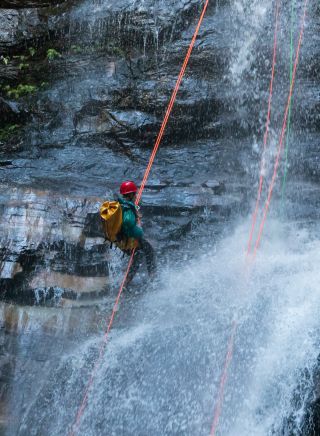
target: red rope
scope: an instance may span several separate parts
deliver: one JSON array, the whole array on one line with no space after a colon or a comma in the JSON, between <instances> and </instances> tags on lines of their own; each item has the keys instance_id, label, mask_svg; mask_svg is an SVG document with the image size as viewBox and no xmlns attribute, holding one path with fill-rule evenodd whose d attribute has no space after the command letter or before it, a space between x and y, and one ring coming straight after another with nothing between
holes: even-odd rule
<instances>
[{"instance_id":1,"label":"red rope","mask_svg":"<svg viewBox=\"0 0 320 436\"><path fill-rule=\"evenodd\" d=\"M247 255L250 253L252 240L255 227L256 221L261 195L264 177L265 165L265 155L266 147L268 136L270 120L271 110L271 106L273 90L273 84L275 72L276 56L277 41L278 25L279 12L280 0L277 0L276 8L276 12L274 36L273 55L271 76L269 90L268 106L267 117L265 127L265 131L263 141L263 148L261 164L260 173L260 177L257 198L254 213L253 213L251 229L247 249Z\"/></svg>"},{"instance_id":2,"label":"red rope","mask_svg":"<svg viewBox=\"0 0 320 436\"><path fill-rule=\"evenodd\" d=\"M301 26L296 54L292 76L287 103L284 116L283 124L278 147L278 150L274 166L274 170L270 186L269 188L267 200L266 200L264 209L263 216L260 226L258 236L256 242L254 251L254 255L255 255L259 246L267 215L270 203L275 182L277 174L278 166L279 165L281 152L286 129L287 121L288 114L292 96L295 79L296 72L299 59L299 55L303 36L307 5L308 0L305 0L304 9Z\"/></svg>"},{"instance_id":3,"label":"red rope","mask_svg":"<svg viewBox=\"0 0 320 436\"><path fill-rule=\"evenodd\" d=\"M218 425L219 419L221 412L224 392L225 384L227 379L227 375L228 369L232 359L235 334L236 334L237 324L235 320L232 325L232 329L228 344L227 352L224 365L223 371L220 382L217 402L215 408L214 413L214 417L211 429L210 436L214 436Z\"/></svg>"},{"instance_id":4,"label":"red rope","mask_svg":"<svg viewBox=\"0 0 320 436\"><path fill-rule=\"evenodd\" d=\"M99 354L86 387L84 395L80 406L77 413L75 422L69 434L70 436L74 436L77 432L79 426L80 420L87 404L89 392L94 380L97 371L100 365L107 342L109 333L111 329L114 318L117 311L119 302L126 280L132 264L135 250L132 251L126 271L122 281L120 287L117 297L115 301L110 319L99 350Z\"/></svg>"},{"instance_id":5,"label":"red rope","mask_svg":"<svg viewBox=\"0 0 320 436\"><path fill-rule=\"evenodd\" d=\"M210 0L206 0L192 39L177 80L158 135L141 184L139 191L137 195L136 204L140 202L141 197L158 149L160 144L167 124L179 89L195 43L198 34L207 8ZM70 436L74 436L78 430L81 418L83 414L88 401L89 392L92 386L97 370L100 365L107 342L109 332L111 328L122 292L133 261L134 249L131 254L130 260L119 290L106 331L104 335L103 341L100 347L98 359L96 361L89 380L86 387L82 401L77 413L75 421L69 434Z\"/></svg>"},{"instance_id":6,"label":"red rope","mask_svg":"<svg viewBox=\"0 0 320 436\"><path fill-rule=\"evenodd\" d=\"M192 39L187 53L176 83L169 103L158 135L151 155L137 196L136 203L137 204L139 203L152 166L159 146L163 137L167 123L169 119L179 89L187 66L198 34L207 8L210 0L206 0L200 17Z\"/></svg>"},{"instance_id":7,"label":"red rope","mask_svg":"<svg viewBox=\"0 0 320 436\"><path fill-rule=\"evenodd\" d=\"M263 141L263 148L260 172L260 176L257 199L253 215L252 222L247 249L247 255L250 253L252 241L256 220L261 194L263 183L263 176L265 164L264 158L268 136L271 111L271 106L273 91L273 85L275 73L276 57L277 39L279 15L279 10L280 0L277 0L275 15L275 22L273 52L272 68L269 89L268 108ZM219 419L221 414L223 398L228 369L233 357L233 351L234 339L237 328L237 323L233 321L231 333L228 342L227 353L225 359L223 370L220 381L218 395L214 412L214 416L210 434L210 436L214 436L219 423Z\"/></svg>"},{"instance_id":8,"label":"red rope","mask_svg":"<svg viewBox=\"0 0 320 436\"><path fill-rule=\"evenodd\" d=\"M285 110L283 124L279 143L278 152L274 167L274 171L267 199L265 205L263 218L260 227L257 241L255 245L254 256L255 257L260 241L270 202L278 168L284 135L285 133L288 113L292 96L295 79L296 70L297 68L304 29L307 5L308 0L305 0L298 44L296 52L295 60L291 83L288 98L287 105ZM234 338L236 333L237 326L234 321L230 337L228 343L228 350L225 361L218 394L217 404L215 410L214 418L211 430L210 436L214 436L215 432L216 431L221 413L224 390L227 377L227 371L232 359L233 353Z\"/></svg>"}]
</instances>

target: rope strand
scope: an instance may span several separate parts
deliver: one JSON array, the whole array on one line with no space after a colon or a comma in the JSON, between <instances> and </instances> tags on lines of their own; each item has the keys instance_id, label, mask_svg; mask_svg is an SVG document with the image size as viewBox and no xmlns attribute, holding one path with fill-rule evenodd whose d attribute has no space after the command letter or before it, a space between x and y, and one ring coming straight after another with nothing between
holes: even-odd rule
<instances>
[{"instance_id":1,"label":"rope strand","mask_svg":"<svg viewBox=\"0 0 320 436\"><path fill-rule=\"evenodd\" d=\"M206 0L205 2L193 36L186 55L176 83L159 132L148 164L137 196L136 203L138 205L140 201L141 197L158 149L160 144L174 104L187 66L199 31L210 0ZM123 278L112 312L111 317L100 348L98 358L95 364L89 380L87 384L81 404L76 415L75 421L69 434L71 436L75 436L79 428L81 418L83 414L88 401L88 397L98 368L99 368L107 342L109 332L111 328L122 292L132 264L135 250L133 250L131 254L127 269Z\"/></svg>"},{"instance_id":2,"label":"rope strand","mask_svg":"<svg viewBox=\"0 0 320 436\"><path fill-rule=\"evenodd\" d=\"M303 14L302 18L298 44L296 52L295 60L290 88L286 107L284 115L283 125L280 137L278 152L274 168L274 171L267 199L265 205L263 218L259 230L258 238L255 245L254 254L254 260L259 246L270 203L278 167L286 125L288 114L294 86L296 72L298 64L300 50L303 36L308 0L305 0ZM221 414L222 405L224 390L227 377L227 371L231 363L233 355L234 338L236 334L237 326L234 320L233 326L228 343L228 349L222 374L220 384L214 416L210 436L214 436L216 430L218 426L219 419Z\"/></svg>"},{"instance_id":3,"label":"rope strand","mask_svg":"<svg viewBox=\"0 0 320 436\"><path fill-rule=\"evenodd\" d=\"M290 135L291 119L291 115L292 101L290 101L288 118L288 122L286 140L285 157L284 172L282 186L281 198L282 212L284 207L284 198L288 168L288 159L289 143ZM290 44L290 86L292 82L293 66L293 55L294 51L293 49L294 21L294 0L291 0L291 21Z\"/></svg>"},{"instance_id":4,"label":"rope strand","mask_svg":"<svg viewBox=\"0 0 320 436\"><path fill-rule=\"evenodd\" d=\"M255 246L254 252L254 256L255 256L260 243L261 238L269 207L277 174L278 166L280 161L280 157L286 128L289 109L291 102L295 80L296 72L298 64L300 51L304 30L305 20L306 16L306 12L308 0L305 0L304 4L304 8L301 26L298 43L294 65L291 83L286 107L284 117L283 124L278 147L278 150L274 166L274 170L272 178L264 208L263 217L260 226L258 235Z\"/></svg>"},{"instance_id":5,"label":"rope strand","mask_svg":"<svg viewBox=\"0 0 320 436\"><path fill-rule=\"evenodd\" d=\"M271 106L273 91L273 85L275 73L276 58L277 40L278 26L279 14L280 0L277 0L276 6L275 19L274 41L273 50L272 69L269 90L268 106L267 117L265 127L265 131L263 141L263 146L262 157L261 161L260 174L257 198L255 207L252 219L252 223L247 248L247 256L250 253L255 226L260 203L262 189L263 185L265 169L265 154L268 136L269 130L270 119L271 111Z\"/></svg>"}]
</instances>

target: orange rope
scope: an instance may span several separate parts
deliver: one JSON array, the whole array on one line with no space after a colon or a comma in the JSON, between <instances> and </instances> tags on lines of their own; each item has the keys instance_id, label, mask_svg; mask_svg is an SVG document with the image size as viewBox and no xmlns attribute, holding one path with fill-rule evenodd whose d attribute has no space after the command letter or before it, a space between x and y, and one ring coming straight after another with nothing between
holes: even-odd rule
<instances>
[{"instance_id":1,"label":"orange rope","mask_svg":"<svg viewBox=\"0 0 320 436\"><path fill-rule=\"evenodd\" d=\"M136 203L137 204L139 203L148 178L158 149L164 134L166 126L168 122L179 89L187 66L195 43L198 34L207 8L210 0L206 0L200 17L192 39L187 53L176 83L169 103L158 135L151 155L137 196Z\"/></svg>"},{"instance_id":2,"label":"orange rope","mask_svg":"<svg viewBox=\"0 0 320 436\"><path fill-rule=\"evenodd\" d=\"M304 6L304 10L302 19L298 44L296 51L295 61L287 103L285 111L282 129L279 142L278 151L274 167L274 171L267 199L265 204L263 218L259 230L259 232L254 251L254 260L259 245L268 211L278 168L283 139L285 134L287 119L294 86L296 70L298 65L299 56L304 30L307 6L308 0L305 0ZM228 349L223 370L221 377L217 401L210 436L214 436L216 431L221 413L224 390L227 377L227 370L232 360L233 354L234 339L237 327L236 322L233 322L233 326L228 343Z\"/></svg>"},{"instance_id":3,"label":"orange rope","mask_svg":"<svg viewBox=\"0 0 320 436\"><path fill-rule=\"evenodd\" d=\"M71 431L70 430L69 436L73 436L77 433L81 418L87 404L89 392L93 383L94 378L102 360L105 349L107 343L109 332L111 329L114 318L117 311L119 302L126 280L132 264L135 250L132 250L128 265L123 279L121 283L119 291L113 307L112 313L108 324L107 329L104 335L102 343L99 350L99 354L94 366L89 380L87 384L83 398L80 406L78 410L74 424Z\"/></svg>"},{"instance_id":4,"label":"orange rope","mask_svg":"<svg viewBox=\"0 0 320 436\"><path fill-rule=\"evenodd\" d=\"M260 201L263 183L264 179L265 165L265 154L268 135L269 129L271 110L271 105L273 90L273 84L275 72L276 57L277 39L278 22L279 14L279 6L280 0L277 0L276 11L275 27L274 36L273 57L272 64L272 70L270 82L269 93L268 105L267 118L265 127L265 131L263 141L263 149L261 163L259 184L257 198L254 213L253 213L251 229L247 249L247 255L250 253L252 240Z\"/></svg>"},{"instance_id":5,"label":"orange rope","mask_svg":"<svg viewBox=\"0 0 320 436\"><path fill-rule=\"evenodd\" d=\"M224 391L225 385L227 378L227 372L232 359L234 342L235 334L236 334L237 324L235 320L232 325L232 329L230 337L228 343L227 352L226 356L222 375L220 381L218 397L214 412L214 417L211 429L210 436L214 436L218 425L219 419L221 413Z\"/></svg>"},{"instance_id":6,"label":"orange rope","mask_svg":"<svg viewBox=\"0 0 320 436\"><path fill-rule=\"evenodd\" d=\"M274 166L274 170L272 178L264 208L263 217L260 226L258 235L255 246L254 255L255 255L259 246L267 215L272 195L275 182L283 144L287 123L288 114L291 102L295 80L296 72L298 64L301 45L304 31L304 27L306 15L307 4L308 0L305 0L304 5L304 9L301 26L296 54L290 87L287 103L285 111L282 129L279 141L278 150Z\"/></svg>"},{"instance_id":7,"label":"orange rope","mask_svg":"<svg viewBox=\"0 0 320 436\"><path fill-rule=\"evenodd\" d=\"M175 86L168 106L166 111L165 116L158 135L147 167L137 196L136 203L138 205L156 155L158 149L160 144L167 124L179 89L196 40L202 22L210 0L206 0L200 17L195 31L181 69ZM79 428L80 421L88 401L88 397L98 368L99 368L107 342L109 332L111 328L118 306L119 301L132 264L135 250L133 250L130 257L129 263L120 287L105 334L99 351L99 355L97 359L86 387L82 401L77 413L75 421L69 434L71 436L75 436Z\"/></svg>"}]
</instances>

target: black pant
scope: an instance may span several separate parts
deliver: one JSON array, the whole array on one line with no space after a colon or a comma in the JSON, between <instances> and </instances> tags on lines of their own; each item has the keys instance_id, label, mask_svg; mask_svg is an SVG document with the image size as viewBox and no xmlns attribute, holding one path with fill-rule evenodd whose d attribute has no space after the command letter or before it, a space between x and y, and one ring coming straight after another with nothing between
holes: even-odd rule
<instances>
[{"instance_id":1,"label":"black pant","mask_svg":"<svg viewBox=\"0 0 320 436\"><path fill-rule=\"evenodd\" d=\"M139 242L139 246L136 248L132 264L127 279L126 284L129 284L132 280L143 262L143 258L145 258L147 269L149 276L153 275L155 273L156 269L155 255L154 250L151 244L145 239L141 239ZM131 255L131 252L126 252L126 253Z\"/></svg>"}]
</instances>

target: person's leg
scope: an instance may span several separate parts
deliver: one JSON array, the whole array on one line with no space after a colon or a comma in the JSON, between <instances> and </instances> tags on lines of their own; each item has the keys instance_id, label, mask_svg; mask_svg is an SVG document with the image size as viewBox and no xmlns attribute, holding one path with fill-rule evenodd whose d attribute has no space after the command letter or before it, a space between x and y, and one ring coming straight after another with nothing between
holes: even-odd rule
<instances>
[{"instance_id":1,"label":"person's leg","mask_svg":"<svg viewBox=\"0 0 320 436\"><path fill-rule=\"evenodd\" d=\"M143 252L146 260L147 270L149 275L153 275L156 271L156 266L155 255L154 250L150 242L143 238L140 242L141 251Z\"/></svg>"},{"instance_id":2,"label":"person's leg","mask_svg":"<svg viewBox=\"0 0 320 436\"><path fill-rule=\"evenodd\" d=\"M125 285L127 285L131 282L142 264L143 256L142 250L141 250L138 248L137 248L134 255L132 264L128 274L127 279ZM131 255L131 251L130 250L128 254Z\"/></svg>"}]
</instances>

